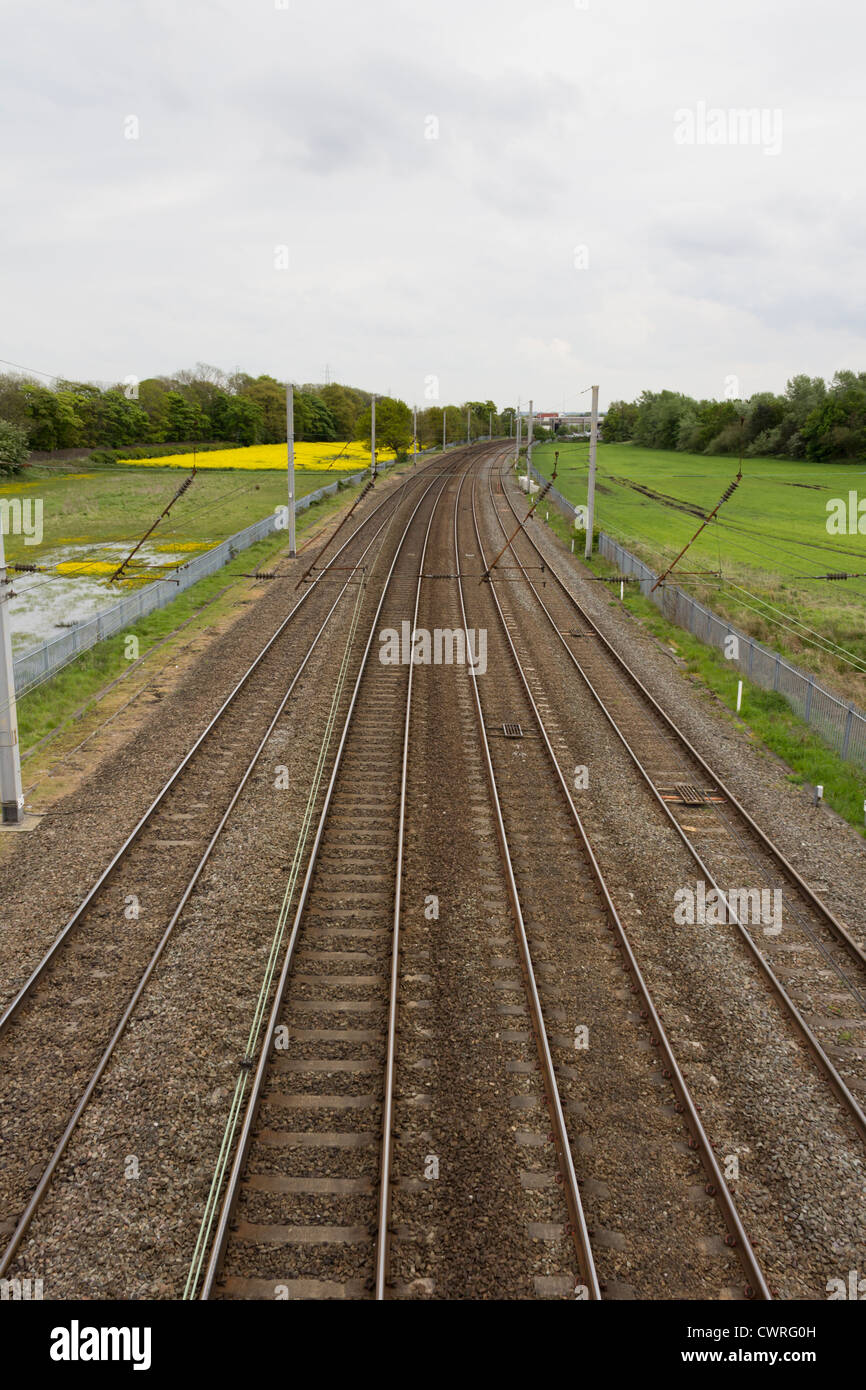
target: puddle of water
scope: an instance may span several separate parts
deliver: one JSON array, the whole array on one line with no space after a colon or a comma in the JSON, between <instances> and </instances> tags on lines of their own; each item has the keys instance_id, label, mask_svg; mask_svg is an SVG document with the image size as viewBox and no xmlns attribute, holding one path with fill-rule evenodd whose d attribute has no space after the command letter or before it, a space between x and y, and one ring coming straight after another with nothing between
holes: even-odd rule
<instances>
[{"instance_id":1,"label":"puddle of water","mask_svg":"<svg viewBox=\"0 0 866 1390\"><path fill-rule=\"evenodd\" d=\"M9 611L13 651L17 656L62 633L64 629L91 617L116 603L135 588L190 560L192 547L182 542L172 546L149 543L141 548L125 571L132 582L109 584L109 580L129 551L128 543L118 542L95 546L91 543L66 545L38 554L40 567L55 567L52 574L20 574L13 579L15 597L11 599ZM194 554L210 547L196 544Z\"/></svg>"}]
</instances>

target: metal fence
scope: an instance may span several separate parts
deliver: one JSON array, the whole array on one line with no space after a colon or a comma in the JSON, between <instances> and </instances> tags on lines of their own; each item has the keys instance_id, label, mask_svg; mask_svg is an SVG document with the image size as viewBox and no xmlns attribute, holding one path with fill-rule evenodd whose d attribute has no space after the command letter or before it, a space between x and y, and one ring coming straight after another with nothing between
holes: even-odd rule
<instances>
[{"instance_id":1,"label":"metal fence","mask_svg":"<svg viewBox=\"0 0 866 1390\"><path fill-rule=\"evenodd\" d=\"M795 667L778 653L745 634L676 586L666 583L649 593L658 576L633 554L603 532L599 536L599 552L623 573L639 579L641 592L654 601L668 620L688 630L700 640L723 652L735 667L750 680L765 689L779 692L802 719L811 725L843 757L866 767L866 715L851 702L845 702L826 689L814 676Z\"/></svg>"},{"instance_id":2,"label":"metal fence","mask_svg":"<svg viewBox=\"0 0 866 1390\"><path fill-rule=\"evenodd\" d=\"M163 607L200 580L218 571L242 551L271 535L277 528L278 515L274 513L254 523L176 569L170 578L155 581L141 588L90 618L67 629L60 635L16 657L13 663L16 694L20 697L57 672L97 643L118 633L152 612ZM305 510L313 503L336 494L341 483L347 487L361 482L369 470L362 470L296 499L296 512ZM380 462L379 471L393 464Z\"/></svg>"},{"instance_id":3,"label":"metal fence","mask_svg":"<svg viewBox=\"0 0 866 1390\"><path fill-rule=\"evenodd\" d=\"M550 499L566 517L569 521L573 522L575 515L575 504L571 502L562 495L552 483L548 488L545 500ZM531 463L530 468L530 476L543 487L548 484L548 479Z\"/></svg>"},{"instance_id":4,"label":"metal fence","mask_svg":"<svg viewBox=\"0 0 866 1390\"><path fill-rule=\"evenodd\" d=\"M650 593L657 576L648 566L605 533L599 532L599 552L624 574L638 578L643 596L652 598L668 620L688 630L700 640L724 652L732 664L750 680L765 689L779 692L803 720L813 726L817 733L844 758L866 767L866 715L852 702L845 702L825 688L814 676L797 668L776 652L745 634L674 585L667 583ZM547 495L571 523L575 517L575 505L551 485ZM542 486L549 481L532 465L530 473Z\"/></svg>"}]
</instances>

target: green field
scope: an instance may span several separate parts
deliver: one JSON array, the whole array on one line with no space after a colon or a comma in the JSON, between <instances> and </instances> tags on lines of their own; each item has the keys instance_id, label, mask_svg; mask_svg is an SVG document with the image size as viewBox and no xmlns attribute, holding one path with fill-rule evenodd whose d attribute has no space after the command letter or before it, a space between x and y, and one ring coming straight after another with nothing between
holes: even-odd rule
<instances>
[{"instance_id":1,"label":"green field","mask_svg":"<svg viewBox=\"0 0 866 1390\"><path fill-rule=\"evenodd\" d=\"M866 774L858 764L844 760L795 714L782 695L746 681L741 713L735 712L739 674L719 651L666 619L651 600L643 596L636 585L626 586L622 605L677 657L689 679L702 687L725 710L727 717L757 745L763 745L789 765L792 789L822 784L826 803L847 820L861 835L866 834L863 809L866 798ZM549 527L565 542L576 533L557 508L541 506L542 521L547 515ZM614 576L618 569L595 552L588 566L600 577ZM614 585L609 591L612 599L620 592Z\"/></svg>"},{"instance_id":2,"label":"green field","mask_svg":"<svg viewBox=\"0 0 866 1390\"><path fill-rule=\"evenodd\" d=\"M13 649L17 655L57 635L59 631L123 597L130 589L166 575L287 502L286 471L202 470L132 558L130 552L158 519L188 475L188 470L128 466L97 468L33 468L23 477L3 482L0 499L22 503L23 530L32 532L35 514L24 507L25 502L41 502L43 536L38 544L28 542L26 534L16 533L17 515L10 516L6 546L7 562L37 566L39 573L18 573L10 609ZM296 472L296 492L300 497L352 474L319 469ZM111 582L120 565L128 561L121 577Z\"/></svg>"},{"instance_id":3,"label":"green field","mask_svg":"<svg viewBox=\"0 0 866 1390\"><path fill-rule=\"evenodd\" d=\"M88 467L86 461L83 467L34 466L20 477L0 480L0 498L42 499L44 535L40 545L25 544L23 536L6 535L7 560L38 564L41 556L61 546L76 545L97 549L103 544L134 543L152 525L189 473L184 469L125 466L105 468ZM285 470L245 471L199 470L192 485L161 522L152 536L153 544L180 549L188 546L194 553L211 547L286 503L287 485ZM296 492L299 497L358 471L357 467L346 472L319 470L296 473Z\"/></svg>"},{"instance_id":4,"label":"green field","mask_svg":"<svg viewBox=\"0 0 866 1390\"><path fill-rule=\"evenodd\" d=\"M82 707L97 701L110 682L123 681L134 671L125 651L125 639L130 633L138 637L143 659L162 643L186 643L220 619L237 611L237 605L250 586L244 574L272 566L287 550L287 533L279 531L245 550L217 572L198 581L169 604L132 624L122 633L95 645L50 679L27 693L18 703L19 732L23 751L67 727L77 726ZM256 493L251 516L241 511L242 499L228 500L225 476L208 476L210 498L223 501L225 535L266 513L268 493L273 493L275 506L280 500L286 476L259 475L257 480L262 485ZM358 495L360 484L314 504L298 517L298 547L310 544L326 520ZM332 480L320 471L306 475L305 493ZM103 518L119 524L112 511L105 509ZM195 531L196 523L188 516L188 534ZM103 506L111 490L98 495ZM198 526L204 528L203 517L198 517ZM215 532L212 539L222 539L221 533Z\"/></svg>"},{"instance_id":5,"label":"green field","mask_svg":"<svg viewBox=\"0 0 866 1390\"><path fill-rule=\"evenodd\" d=\"M847 497L851 489L866 498L866 464L834 465L771 459L745 459L741 484L673 572L676 582L745 631L818 674L842 695L866 705L866 535L829 535L827 501ZM659 572L674 559L737 475L737 460L644 449L624 443L599 446L595 523ZM560 453L556 486L571 502L586 503L589 446L583 442L538 445L532 461L545 477L552 474L555 447ZM860 580L829 582L813 577L836 570L865 575Z\"/></svg>"}]
</instances>

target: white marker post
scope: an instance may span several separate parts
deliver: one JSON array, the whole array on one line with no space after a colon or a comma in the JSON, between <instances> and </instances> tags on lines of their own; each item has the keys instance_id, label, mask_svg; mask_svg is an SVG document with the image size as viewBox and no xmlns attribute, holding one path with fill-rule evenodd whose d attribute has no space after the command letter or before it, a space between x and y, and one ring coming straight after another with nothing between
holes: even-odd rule
<instances>
[{"instance_id":1,"label":"white marker post","mask_svg":"<svg viewBox=\"0 0 866 1390\"><path fill-rule=\"evenodd\" d=\"M289 531L289 545L290 557L294 557L296 553L295 480L294 445L293 400L293 385L288 383L286 389L287 445L288 501Z\"/></svg>"},{"instance_id":2,"label":"white marker post","mask_svg":"<svg viewBox=\"0 0 866 1390\"><path fill-rule=\"evenodd\" d=\"M24 799L22 787L15 692L8 605L11 586L6 573L2 524L0 524L0 805L2 809L2 825L15 825L24 821Z\"/></svg>"},{"instance_id":3,"label":"white marker post","mask_svg":"<svg viewBox=\"0 0 866 1390\"><path fill-rule=\"evenodd\" d=\"M738 686L736 704L736 712L740 712L741 708L743 688L743 681L739 679Z\"/></svg>"},{"instance_id":4,"label":"white marker post","mask_svg":"<svg viewBox=\"0 0 866 1390\"><path fill-rule=\"evenodd\" d=\"M373 394L371 400L371 477L374 481L377 475L376 470L376 395Z\"/></svg>"},{"instance_id":5,"label":"white marker post","mask_svg":"<svg viewBox=\"0 0 866 1390\"><path fill-rule=\"evenodd\" d=\"M592 385L592 408L589 449L589 479L588 483L587 524L585 548L585 558L589 559L592 553L595 495L597 434L598 420L598 399L599 389L598 385Z\"/></svg>"}]
</instances>

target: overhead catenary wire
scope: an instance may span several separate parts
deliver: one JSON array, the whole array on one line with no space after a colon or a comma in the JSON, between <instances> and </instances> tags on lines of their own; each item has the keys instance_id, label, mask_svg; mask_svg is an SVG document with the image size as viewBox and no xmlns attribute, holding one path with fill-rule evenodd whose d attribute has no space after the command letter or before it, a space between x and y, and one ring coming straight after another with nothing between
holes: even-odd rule
<instances>
[{"instance_id":1,"label":"overhead catenary wire","mask_svg":"<svg viewBox=\"0 0 866 1390\"><path fill-rule=\"evenodd\" d=\"M733 594L729 594L731 600L754 612L769 624L776 626L792 635L805 644L823 652L827 655L841 661L859 671L866 673L866 662L852 653L846 653L846 649L833 650L822 642L809 638L788 623L776 618Z\"/></svg>"},{"instance_id":2,"label":"overhead catenary wire","mask_svg":"<svg viewBox=\"0 0 866 1390\"><path fill-rule=\"evenodd\" d=\"M42 674L22 688L16 690L16 702L31 694L46 683L62 673L66 668L76 661L86 652L93 648L89 647L74 651L63 661L48 671ZM314 543L324 532L330 523L326 522L326 524L306 542L305 549ZM54 574L46 577L38 583L50 583L66 579L70 576ZM371 489L372 484L368 480L368 483L353 505L353 509L362 496ZM25 587L21 592L31 592L38 584ZM9 705L3 704L0 708L5 709ZM232 580L232 585L240 580ZM10 588L12 582L6 581ZM328 545L333 537L329 537ZM325 546L320 553L324 553Z\"/></svg>"},{"instance_id":3,"label":"overhead catenary wire","mask_svg":"<svg viewBox=\"0 0 866 1390\"><path fill-rule=\"evenodd\" d=\"M717 526L759 541L766 548L772 549L802 564L814 564L819 570L823 562L787 549L788 544L822 551L829 551L858 558L862 557L863 551L837 545L830 541L820 542L801 540L794 537L780 537L773 533L756 530L719 515L715 519ZM640 484L599 468L599 474L612 485L637 492L645 504L657 504L673 510L680 510L680 506L696 506L685 499L648 496ZM619 536L626 542L634 543L639 538L619 527L608 518L605 524L608 531ZM809 579L814 578L836 578L838 575L798 575L785 573L784 577ZM659 556L665 556L668 552L665 546L655 543ZM866 577L858 573L844 576L848 579ZM740 547L753 553L745 542L739 541ZM749 482L748 476L744 476L743 482Z\"/></svg>"},{"instance_id":4,"label":"overhead catenary wire","mask_svg":"<svg viewBox=\"0 0 866 1390\"><path fill-rule=\"evenodd\" d=\"M729 599L750 610L769 624L779 627L802 643L861 672L866 672L866 663L853 652L819 633L793 615L786 613L775 605L730 580L726 580L723 574L720 527L728 524L718 514L719 507L729 499L742 479L742 461L740 471L734 481L726 490L713 512L706 518L687 546L683 548L671 562L666 562L666 567L653 586L653 592L711 520L715 521L719 563L718 583L721 590L734 588L754 599L764 608L755 607L733 593L728 593ZM815 575L790 575L785 577L802 579L806 582L824 581L822 582L848 581L866 576L859 573L840 572L821 572ZM818 561L802 556L792 556L790 552L782 552L802 563L819 565ZM607 528L615 534L618 530L622 540L633 544L634 539L610 524ZM661 505L672 506L673 502L658 498ZM717 576L706 574L706 578L712 580ZM628 488L633 485L627 480L623 480ZM751 549L740 542L742 549ZM781 618L773 617L774 613L780 614ZM612 478L615 483L621 480Z\"/></svg>"},{"instance_id":5,"label":"overhead catenary wire","mask_svg":"<svg viewBox=\"0 0 866 1390\"><path fill-rule=\"evenodd\" d=\"M819 542L801 539L791 536L780 536L773 532L753 529L730 518L718 517L718 525L764 541L784 542L798 546L857 557L862 555L862 549L852 549L829 540ZM693 515L700 516L699 503L684 498L653 496L647 493L643 485L637 482L603 470L604 478L615 486L626 488L638 493L644 502L651 504L656 503L669 509L679 511L683 508L693 507L697 509ZM751 480L746 474L742 481L747 484Z\"/></svg>"},{"instance_id":6,"label":"overhead catenary wire","mask_svg":"<svg viewBox=\"0 0 866 1390\"><path fill-rule=\"evenodd\" d=\"M635 543L634 537L606 521L606 527L613 537L627 546ZM851 652L846 648L839 647L840 659L847 660L848 664L855 665L855 669L860 669L857 664L860 660L855 653ZM817 643L812 641L792 629L788 629L796 636L808 646L813 646L831 656L835 655L836 653ZM782 627L785 625L772 618L771 614L762 612L758 609L754 609L757 615L765 619L768 623ZM733 582L721 576L717 582L720 590L730 587ZM750 608L752 606L737 598L735 594L728 594L728 598L746 608ZM759 596L752 594L750 590L743 589L743 593L747 593L761 603L766 603L766 600L762 600ZM790 618L791 622L800 623L800 620L789 614L784 614L784 610L777 609L777 611ZM805 576L806 579L812 579L812 576ZM823 639L829 642L831 639ZM820 633L816 635L820 638ZM833 644L835 647L839 644ZM841 653L845 654L843 657Z\"/></svg>"},{"instance_id":7,"label":"overhead catenary wire","mask_svg":"<svg viewBox=\"0 0 866 1390\"><path fill-rule=\"evenodd\" d=\"M54 566L26 565L7 562L7 570L23 573L34 572L50 577L16 588L16 596L22 596L32 592L47 583L87 577L89 571L83 568L78 572L68 569L61 573L57 571L57 564L71 565L78 562L83 567L91 562L89 558L104 554L104 546L95 541L74 561L60 561ZM175 536L194 517L199 517L205 512L221 505L231 499L258 489L258 484L251 483L230 491L190 509L185 514L184 524L163 528L161 536ZM148 572L148 578L158 579L169 578L177 570L183 568L183 564L173 565L168 564L161 566L152 566ZM136 582L141 576L122 576L118 582L127 583ZM215 539L203 549L210 549L223 542ZM132 538L127 538L123 543L132 545Z\"/></svg>"},{"instance_id":8,"label":"overhead catenary wire","mask_svg":"<svg viewBox=\"0 0 866 1390\"><path fill-rule=\"evenodd\" d=\"M790 621L795 622L811 634L835 647L839 650L853 656L848 650L816 630L810 628L802 621L761 596L754 593L745 587L737 584L732 580L727 580L727 584L747 594L751 598L780 614Z\"/></svg>"},{"instance_id":9,"label":"overhead catenary wire","mask_svg":"<svg viewBox=\"0 0 866 1390\"><path fill-rule=\"evenodd\" d=\"M192 1257L183 1296L186 1301L195 1296L209 1248L209 1243L227 1170L232 1156L233 1146L250 1077L250 1063L257 1055L269 998L279 962L281 945L284 939L325 770L328 751L332 742L339 706L349 669L351 651L359 621L365 590L363 581L358 587L356 599L333 694L284 893L271 941L268 956L248 1032L244 1056L241 1063Z\"/></svg>"},{"instance_id":10,"label":"overhead catenary wire","mask_svg":"<svg viewBox=\"0 0 866 1390\"><path fill-rule=\"evenodd\" d=\"M112 583L119 578L130 561L156 528L164 517L168 515L173 506L188 489L196 477L196 468L194 464L192 472L179 487L170 501L148 530L121 564L108 582Z\"/></svg>"},{"instance_id":11,"label":"overhead catenary wire","mask_svg":"<svg viewBox=\"0 0 866 1390\"><path fill-rule=\"evenodd\" d=\"M664 572L657 579L651 591L652 592L663 583L667 576L675 567L678 562L686 553L711 520L715 517L720 509L732 496L742 479L742 459L737 476L724 492L714 508L704 519L692 537L681 550L673 561Z\"/></svg>"},{"instance_id":12,"label":"overhead catenary wire","mask_svg":"<svg viewBox=\"0 0 866 1390\"><path fill-rule=\"evenodd\" d=\"M83 654L80 649L71 653L67 659L50 670L29 683L24 687L16 691L16 699L20 700L31 694L37 689L48 681L60 674ZM65 581L79 576L53 573L55 574L47 574L45 578L41 578L33 584L27 585L15 591L16 595L30 593L43 584L48 584L60 581ZM172 575L175 571L169 571L161 575L152 570L151 577L155 580L163 580L167 582L172 582ZM330 523L327 523L305 543L305 549L312 545L324 532ZM364 492L368 491L370 487L369 482ZM184 566L178 566L177 570L181 570Z\"/></svg>"},{"instance_id":13,"label":"overhead catenary wire","mask_svg":"<svg viewBox=\"0 0 866 1390\"><path fill-rule=\"evenodd\" d=\"M820 570L823 562L789 549L788 545L821 551L832 551L839 554L860 558L864 552L835 544L831 541L817 542L781 537L742 525L729 518L716 516L716 526L759 541L764 551L773 550L802 565L814 565ZM604 478L613 485L638 492L644 503L654 503L678 511L678 503L686 507L696 505L683 499L648 496L639 484L602 469ZM782 571L782 577L805 580L831 580L842 577L842 573L804 575ZM607 518L606 529L627 544L635 544L635 536L617 527ZM764 557L762 553L753 550L742 540L737 541L739 548ZM866 599L866 591L850 587L848 591ZM858 573L843 575L849 581L866 576ZM657 546L657 554L666 558L666 546ZM745 475L743 482L751 481Z\"/></svg>"},{"instance_id":14,"label":"overhead catenary wire","mask_svg":"<svg viewBox=\"0 0 866 1390\"><path fill-rule=\"evenodd\" d=\"M35 376L40 376L50 380L58 381L67 379L62 374L50 373L27 367L20 364L3 359L0 359L0 365L13 367L17 370L25 372Z\"/></svg>"}]
</instances>

